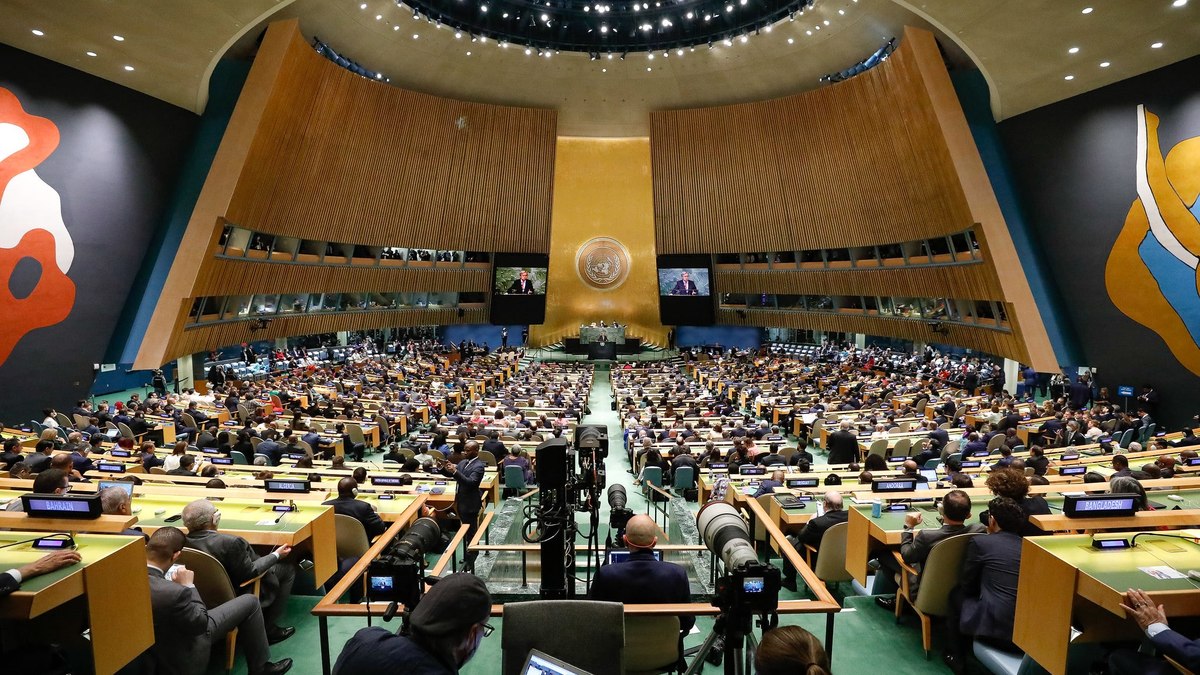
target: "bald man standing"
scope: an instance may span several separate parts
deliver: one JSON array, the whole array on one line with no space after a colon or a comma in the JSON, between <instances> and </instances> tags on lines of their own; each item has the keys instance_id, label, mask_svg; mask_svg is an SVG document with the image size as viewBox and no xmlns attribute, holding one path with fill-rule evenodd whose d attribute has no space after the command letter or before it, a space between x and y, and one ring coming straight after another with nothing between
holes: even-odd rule
<instances>
[{"instance_id":1,"label":"bald man standing","mask_svg":"<svg viewBox=\"0 0 1200 675\"><path fill-rule=\"evenodd\" d=\"M669 562L656 560L654 553L658 532L657 524L648 515L640 514L632 517L628 522L623 540L630 554L625 562L603 565L597 572L589 592L589 598L596 600L618 602L630 604L688 603L692 599L686 571L682 566ZM681 638L688 633L696 621L693 616L680 616Z\"/></svg>"}]
</instances>

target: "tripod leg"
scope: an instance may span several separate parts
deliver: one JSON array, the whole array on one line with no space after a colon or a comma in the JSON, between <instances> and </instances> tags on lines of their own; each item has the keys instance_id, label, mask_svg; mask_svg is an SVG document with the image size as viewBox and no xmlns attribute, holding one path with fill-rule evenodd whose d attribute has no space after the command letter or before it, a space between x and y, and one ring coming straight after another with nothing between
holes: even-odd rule
<instances>
[{"instance_id":1,"label":"tripod leg","mask_svg":"<svg viewBox=\"0 0 1200 675\"><path fill-rule=\"evenodd\" d=\"M706 657L712 648L719 635L717 631L713 630L708 635L703 643L698 649L695 659L686 671L685 675L695 675L701 672Z\"/></svg>"}]
</instances>

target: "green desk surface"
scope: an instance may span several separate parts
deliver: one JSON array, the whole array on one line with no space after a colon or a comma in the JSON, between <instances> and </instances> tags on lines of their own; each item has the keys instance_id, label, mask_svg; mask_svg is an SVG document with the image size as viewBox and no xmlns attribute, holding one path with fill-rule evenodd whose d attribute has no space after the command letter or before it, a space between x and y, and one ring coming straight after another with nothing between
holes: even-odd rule
<instances>
[{"instance_id":1,"label":"green desk surface","mask_svg":"<svg viewBox=\"0 0 1200 675\"><path fill-rule=\"evenodd\" d=\"M25 592L37 592L79 571L84 567L105 557L130 542L131 538L117 535L88 535L78 534L74 536L77 548L75 549L82 557L81 563L23 581L19 590ZM0 549L0 572L22 567L46 555L50 551L33 549L31 543L26 543ZM0 533L0 546L23 540L48 536L48 532L27 532L9 531Z\"/></svg>"},{"instance_id":2,"label":"green desk surface","mask_svg":"<svg viewBox=\"0 0 1200 675\"><path fill-rule=\"evenodd\" d=\"M359 494L358 500L367 502L373 506L382 514L396 514L400 513L410 506L417 497L415 494L396 494L393 499L379 499L377 495L369 495Z\"/></svg>"},{"instance_id":3,"label":"green desk surface","mask_svg":"<svg viewBox=\"0 0 1200 675\"><path fill-rule=\"evenodd\" d=\"M221 513L220 530L246 530L284 532L293 533L302 529L329 507L309 502L295 502L299 510L283 514L278 523L258 524L260 520L277 518L282 514L272 511L272 504L242 500L226 500L213 503ZM133 501L133 506L139 525L153 527L174 526L184 530L183 521L165 522L167 518L181 513L184 507L196 499L189 497L156 496L152 497L138 496ZM161 514L155 513L160 509L165 509Z\"/></svg>"},{"instance_id":4,"label":"green desk surface","mask_svg":"<svg viewBox=\"0 0 1200 675\"><path fill-rule=\"evenodd\" d=\"M1140 570L1141 567L1168 566L1184 574L1191 569L1200 569L1200 546L1192 542L1166 537L1156 537L1151 533L1139 537L1136 548L1120 550L1098 550L1091 547L1091 536L1054 536L1032 538L1033 542L1092 577L1119 592L1132 588L1140 588L1147 591L1200 590L1200 583L1185 577L1181 579L1159 579Z\"/></svg>"},{"instance_id":5,"label":"green desk surface","mask_svg":"<svg viewBox=\"0 0 1200 675\"><path fill-rule=\"evenodd\" d=\"M904 530L905 518L908 513L919 513L922 518L921 522L917 525L917 529L938 528L942 525L937 519L939 515L936 507L931 503L923 503L908 507L905 511L887 511L886 507L879 518L872 518L872 508L871 504L861 505L852 503L849 507L857 510L872 523L881 529L887 531L899 531Z\"/></svg>"}]
</instances>

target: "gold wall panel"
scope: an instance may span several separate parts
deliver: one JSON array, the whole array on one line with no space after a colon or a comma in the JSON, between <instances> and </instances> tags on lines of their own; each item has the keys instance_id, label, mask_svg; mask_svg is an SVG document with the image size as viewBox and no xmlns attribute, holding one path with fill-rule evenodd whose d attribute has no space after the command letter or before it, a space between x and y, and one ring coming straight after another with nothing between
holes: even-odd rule
<instances>
[{"instance_id":1,"label":"gold wall panel","mask_svg":"<svg viewBox=\"0 0 1200 675\"><path fill-rule=\"evenodd\" d=\"M535 345L549 344L577 334L580 324L603 320L627 324L627 334L662 346L666 342L666 330L659 321L650 144L647 138L617 139L567 138L558 139L555 163L553 204L551 220L549 284L545 324L531 327L530 340ZM616 240L629 252L630 266L625 280L611 290L600 290L585 281L576 263L580 248L599 236Z\"/></svg>"}]
</instances>

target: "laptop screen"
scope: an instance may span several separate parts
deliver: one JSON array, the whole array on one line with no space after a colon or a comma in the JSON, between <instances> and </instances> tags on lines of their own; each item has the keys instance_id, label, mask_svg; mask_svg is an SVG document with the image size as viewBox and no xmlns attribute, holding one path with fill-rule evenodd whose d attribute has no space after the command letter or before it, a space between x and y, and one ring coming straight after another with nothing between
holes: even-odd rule
<instances>
[{"instance_id":1,"label":"laptop screen","mask_svg":"<svg viewBox=\"0 0 1200 675\"><path fill-rule=\"evenodd\" d=\"M553 657L538 650L534 649L529 654L521 671L522 675L592 675L587 671L582 670Z\"/></svg>"},{"instance_id":2,"label":"laptop screen","mask_svg":"<svg viewBox=\"0 0 1200 675\"><path fill-rule=\"evenodd\" d=\"M627 550L619 549L621 550L611 550L608 552L606 562L609 564L627 562L631 553ZM658 550L653 550L652 552L655 560L662 561L662 552Z\"/></svg>"}]
</instances>

